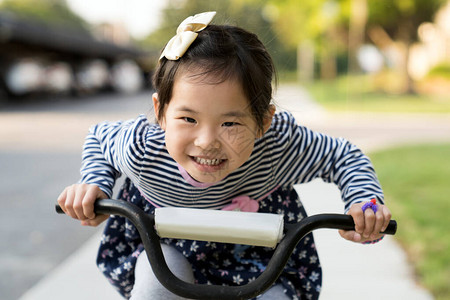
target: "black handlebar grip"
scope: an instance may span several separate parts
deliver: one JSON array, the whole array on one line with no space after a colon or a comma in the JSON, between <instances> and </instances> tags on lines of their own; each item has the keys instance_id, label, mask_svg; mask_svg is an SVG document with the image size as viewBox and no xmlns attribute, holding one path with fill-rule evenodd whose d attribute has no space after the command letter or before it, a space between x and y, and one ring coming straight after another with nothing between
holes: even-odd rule
<instances>
[{"instance_id":1,"label":"black handlebar grip","mask_svg":"<svg viewBox=\"0 0 450 300\"><path fill-rule=\"evenodd\" d=\"M64 212L60 206L61 205L55 204L55 211L59 214L64 214Z\"/></svg>"},{"instance_id":2,"label":"black handlebar grip","mask_svg":"<svg viewBox=\"0 0 450 300\"><path fill-rule=\"evenodd\" d=\"M382 234L395 235L397 230L397 222L394 220L390 220L390 221L385 231L381 232Z\"/></svg>"}]
</instances>

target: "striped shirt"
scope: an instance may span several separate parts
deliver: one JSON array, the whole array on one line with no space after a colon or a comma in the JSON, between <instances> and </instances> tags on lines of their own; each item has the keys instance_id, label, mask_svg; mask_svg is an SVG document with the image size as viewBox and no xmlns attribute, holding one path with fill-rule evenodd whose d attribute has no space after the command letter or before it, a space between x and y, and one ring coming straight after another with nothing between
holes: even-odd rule
<instances>
[{"instance_id":1,"label":"striped shirt","mask_svg":"<svg viewBox=\"0 0 450 300\"><path fill-rule=\"evenodd\" d=\"M85 141L81 174L81 182L98 185L110 197L116 179L122 174L130 178L139 189L145 198L155 206L169 206L214 209L220 209L229 204L234 197L245 195L255 199L259 199L278 187L284 187L307 182L320 177L326 182L335 183L340 190L347 211L353 203L369 200L374 197L383 204L383 194L370 160L356 147L343 138L336 138L312 131L298 124L290 113L285 112L275 114L270 128L262 137L256 140L252 154L244 164L219 182L205 186L194 186L184 177L178 165L170 156L165 145L165 132L156 124L151 124L143 114L136 119L123 122L105 122L92 127Z\"/></svg>"}]
</instances>

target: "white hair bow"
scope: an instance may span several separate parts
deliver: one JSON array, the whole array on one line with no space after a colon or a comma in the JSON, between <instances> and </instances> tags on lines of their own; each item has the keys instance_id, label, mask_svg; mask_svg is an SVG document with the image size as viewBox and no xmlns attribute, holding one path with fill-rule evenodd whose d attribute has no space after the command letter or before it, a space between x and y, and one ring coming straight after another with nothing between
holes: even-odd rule
<instances>
[{"instance_id":1,"label":"white hair bow","mask_svg":"<svg viewBox=\"0 0 450 300\"><path fill-rule=\"evenodd\" d=\"M177 33L167 44L160 58L165 57L169 60L177 60L184 55L184 54L195 39L200 31L207 27L214 17L217 12L213 11L211 12L206 12L194 15L187 18L179 25L177 29Z\"/></svg>"}]
</instances>

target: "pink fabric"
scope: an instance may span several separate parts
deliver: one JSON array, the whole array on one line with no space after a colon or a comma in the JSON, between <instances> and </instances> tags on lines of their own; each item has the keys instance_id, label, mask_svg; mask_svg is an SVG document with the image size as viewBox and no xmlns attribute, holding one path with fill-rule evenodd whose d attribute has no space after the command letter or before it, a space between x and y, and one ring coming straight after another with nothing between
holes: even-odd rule
<instances>
[{"instance_id":1,"label":"pink fabric","mask_svg":"<svg viewBox=\"0 0 450 300\"><path fill-rule=\"evenodd\" d=\"M222 209L222 210L229 211L234 211L234 210L246 212L257 212L259 208L259 202L247 196L238 196L232 200L232 204L229 205L223 208Z\"/></svg>"},{"instance_id":2,"label":"pink fabric","mask_svg":"<svg viewBox=\"0 0 450 300\"><path fill-rule=\"evenodd\" d=\"M274 192L276 190L280 187L276 185L276 187L260 198L256 200L244 195L239 196L232 199L232 203L222 208L222 210L229 211L234 211L253 212L257 212L259 209L259 201L264 199Z\"/></svg>"},{"instance_id":3,"label":"pink fabric","mask_svg":"<svg viewBox=\"0 0 450 300\"><path fill-rule=\"evenodd\" d=\"M204 183L196 181L195 179L191 177L188 173L181 165L177 164L180 173L185 180L190 184L195 187L204 188L214 185L214 183Z\"/></svg>"}]
</instances>

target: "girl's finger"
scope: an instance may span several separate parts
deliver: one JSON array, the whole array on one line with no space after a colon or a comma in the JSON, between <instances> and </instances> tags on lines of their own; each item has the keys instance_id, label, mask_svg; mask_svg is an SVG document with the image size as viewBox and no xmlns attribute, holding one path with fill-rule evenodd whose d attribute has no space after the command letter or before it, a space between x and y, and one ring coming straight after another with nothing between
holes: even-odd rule
<instances>
[{"instance_id":1,"label":"girl's finger","mask_svg":"<svg viewBox=\"0 0 450 300\"><path fill-rule=\"evenodd\" d=\"M365 225L363 235L364 238L369 238L372 233L373 233L375 224L375 215L372 209L369 208L365 210L364 215Z\"/></svg>"},{"instance_id":2,"label":"girl's finger","mask_svg":"<svg viewBox=\"0 0 450 300\"><path fill-rule=\"evenodd\" d=\"M349 214L353 217L353 218L355 225L355 231L361 235L362 235L365 227L365 221L364 214L361 208L363 203L353 204L348 213Z\"/></svg>"},{"instance_id":3,"label":"girl's finger","mask_svg":"<svg viewBox=\"0 0 450 300\"><path fill-rule=\"evenodd\" d=\"M76 215L73 209L73 204L75 195L74 186L71 186L67 188L67 195L65 203L66 214L73 218L76 218Z\"/></svg>"},{"instance_id":4,"label":"girl's finger","mask_svg":"<svg viewBox=\"0 0 450 300\"><path fill-rule=\"evenodd\" d=\"M66 202L67 194L67 188L65 188L58 197L57 200L58 203L61 208L64 212L65 213L66 213L65 202Z\"/></svg>"},{"instance_id":5,"label":"girl's finger","mask_svg":"<svg viewBox=\"0 0 450 300\"><path fill-rule=\"evenodd\" d=\"M81 221L81 224L84 226L92 226L94 227L99 225L107 219L109 218L109 215L98 215L93 219L89 219Z\"/></svg>"},{"instance_id":6,"label":"girl's finger","mask_svg":"<svg viewBox=\"0 0 450 300\"><path fill-rule=\"evenodd\" d=\"M73 205L73 208L78 220L83 220L87 219L83 211L83 202L85 197L86 191L86 186L84 185L76 185L75 193L75 197Z\"/></svg>"},{"instance_id":7,"label":"girl's finger","mask_svg":"<svg viewBox=\"0 0 450 300\"><path fill-rule=\"evenodd\" d=\"M384 224L384 213L383 215L382 209L379 204L379 208L375 214L375 223L374 227L373 232L370 236L371 239L375 239L378 234L382 231L382 228Z\"/></svg>"},{"instance_id":8,"label":"girl's finger","mask_svg":"<svg viewBox=\"0 0 450 300\"><path fill-rule=\"evenodd\" d=\"M95 202L98 198L98 192L99 188L96 186L90 186L87 190L83 200L83 211L85 216L89 219L93 219L97 216L96 215L94 211L94 204Z\"/></svg>"},{"instance_id":9,"label":"girl's finger","mask_svg":"<svg viewBox=\"0 0 450 300\"><path fill-rule=\"evenodd\" d=\"M360 242L362 239L361 235L358 233L354 231L351 231L339 230L339 233L344 239L355 242Z\"/></svg>"},{"instance_id":10,"label":"girl's finger","mask_svg":"<svg viewBox=\"0 0 450 300\"><path fill-rule=\"evenodd\" d=\"M382 227L381 231L385 231L387 227L388 226L392 216L390 211L387 207L383 205L382 207L382 211L384 218L383 226Z\"/></svg>"}]
</instances>

